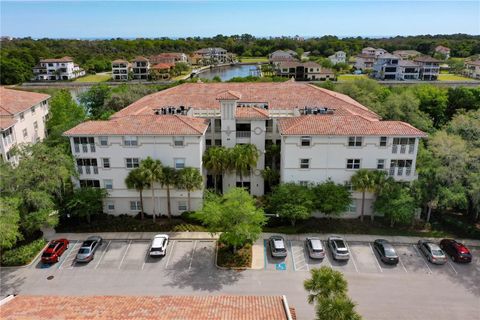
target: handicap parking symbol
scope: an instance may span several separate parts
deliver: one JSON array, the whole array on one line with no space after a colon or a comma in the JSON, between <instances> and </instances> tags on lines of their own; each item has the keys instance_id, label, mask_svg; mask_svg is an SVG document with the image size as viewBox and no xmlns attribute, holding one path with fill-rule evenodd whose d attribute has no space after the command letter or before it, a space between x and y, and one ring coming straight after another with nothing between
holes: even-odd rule
<instances>
[{"instance_id":1,"label":"handicap parking symbol","mask_svg":"<svg viewBox=\"0 0 480 320\"><path fill-rule=\"evenodd\" d=\"M286 263L282 262L284 263L277 263L276 266L276 270L286 270Z\"/></svg>"}]
</instances>

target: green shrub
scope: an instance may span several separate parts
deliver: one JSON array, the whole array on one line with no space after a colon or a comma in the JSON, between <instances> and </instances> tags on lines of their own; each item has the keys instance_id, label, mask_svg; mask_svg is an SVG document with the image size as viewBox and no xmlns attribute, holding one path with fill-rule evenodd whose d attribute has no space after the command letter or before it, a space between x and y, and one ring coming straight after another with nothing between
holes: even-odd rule
<instances>
[{"instance_id":1,"label":"green shrub","mask_svg":"<svg viewBox=\"0 0 480 320\"><path fill-rule=\"evenodd\" d=\"M36 256L44 247L46 245L46 241L43 239L38 239L30 243L11 250L6 251L2 253L1 262L2 266L18 266L25 265L31 262Z\"/></svg>"},{"instance_id":2,"label":"green shrub","mask_svg":"<svg viewBox=\"0 0 480 320\"><path fill-rule=\"evenodd\" d=\"M180 218L187 223L192 224L200 224L201 226L201 221L197 218L195 216L196 211L186 211L181 214Z\"/></svg>"},{"instance_id":3,"label":"green shrub","mask_svg":"<svg viewBox=\"0 0 480 320\"><path fill-rule=\"evenodd\" d=\"M441 224L450 229L460 236L470 238L476 239L480 239L480 230L470 223L463 221L460 217L447 214L444 214L439 216Z\"/></svg>"}]
</instances>

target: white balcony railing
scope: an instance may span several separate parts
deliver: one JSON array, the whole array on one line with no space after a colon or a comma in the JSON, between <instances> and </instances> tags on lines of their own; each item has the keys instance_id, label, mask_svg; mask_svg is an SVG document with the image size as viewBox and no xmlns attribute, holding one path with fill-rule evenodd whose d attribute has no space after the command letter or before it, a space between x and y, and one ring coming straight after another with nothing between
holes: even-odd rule
<instances>
[{"instance_id":1,"label":"white balcony railing","mask_svg":"<svg viewBox=\"0 0 480 320\"><path fill-rule=\"evenodd\" d=\"M251 136L251 132L249 131L237 131L236 133L236 137L239 138L250 138Z\"/></svg>"}]
</instances>

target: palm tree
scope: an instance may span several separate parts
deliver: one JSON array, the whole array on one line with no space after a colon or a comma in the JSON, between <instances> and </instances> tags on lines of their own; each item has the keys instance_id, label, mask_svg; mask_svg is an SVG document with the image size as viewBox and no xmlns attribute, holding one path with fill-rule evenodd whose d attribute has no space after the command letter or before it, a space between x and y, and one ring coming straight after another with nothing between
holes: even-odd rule
<instances>
[{"instance_id":1,"label":"palm tree","mask_svg":"<svg viewBox=\"0 0 480 320\"><path fill-rule=\"evenodd\" d=\"M388 189L389 185L395 180L391 177L388 177L386 171L379 170L375 170L370 172L374 180L374 188L373 186L376 195L378 196L384 189ZM372 213L370 217L372 222L374 221L374 213Z\"/></svg>"},{"instance_id":2,"label":"palm tree","mask_svg":"<svg viewBox=\"0 0 480 320\"><path fill-rule=\"evenodd\" d=\"M177 184L178 178L178 171L171 167L164 167L162 176L160 177L160 181L159 181L162 187L162 189L165 185L167 189L167 210L168 218L171 219L171 210L170 187L174 186Z\"/></svg>"},{"instance_id":3,"label":"palm tree","mask_svg":"<svg viewBox=\"0 0 480 320\"><path fill-rule=\"evenodd\" d=\"M150 187L150 183L145 178L143 172L140 168L136 168L132 170L131 170L125 180L125 183L128 189L134 189L139 192L140 196L141 218L142 221L144 218L143 195L143 190Z\"/></svg>"},{"instance_id":4,"label":"palm tree","mask_svg":"<svg viewBox=\"0 0 480 320\"><path fill-rule=\"evenodd\" d=\"M203 158L203 162L206 169L213 175L215 193L218 191L217 185L218 175L219 175L225 172L228 166L228 158L227 160L228 155L227 151L224 147L218 146L215 146L208 148L204 154Z\"/></svg>"},{"instance_id":5,"label":"palm tree","mask_svg":"<svg viewBox=\"0 0 480 320\"><path fill-rule=\"evenodd\" d=\"M367 191L371 192L375 190L375 174L371 174L373 172L366 169L360 169L351 177L351 181L353 188L357 191L362 192L362 196L361 217L361 221L363 222L364 215L365 195Z\"/></svg>"},{"instance_id":6,"label":"palm tree","mask_svg":"<svg viewBox=\"0 0 480 320\"><path fill-rule=\"evenodd\" d=\"M162 177L162 165L160 160L154 160L150 157L148 157L140 162L140 169L144 178L149 184L152 192L153 214L153 222L157 221L156 220L156 207L154 191L154 183L159 182Z\"/></svg>"},{"instance_id":7,"label":"palm tree","mask_svg":"<svg viewBox=\"0 0 480 320\"><path fill-rule=\"evenodd\" d=\"M177 187L183 189L187 190L188 194L188 210L191 210L191 192L202 188L203 182L203 178L200 172L197 168L190 167L186 167L178 172L178 180Z\"/></svg>"},{"instance_id":8,"label":"palm tree","mask_svg":"<svg viewBox=\"0 0 480 320\"><path fill-rule=\"evenodd\" d=\"M355 303L349 298L345 296L335 296L335 297L320 299L316 307L316 320L361 320L362 318L355 310Z\"/></svg>"},{"instance_id":9,"label":"palm tree","mask_svg":"<svg viewBox=\"0 0 480 320\"><path fill-rule=\"evenodd\" d=\"M231 163L232 167L240 176L241 186L244 187L243 179L244 175L250 174L251 168L256 166L259 156L259 152L255 145L251 144L247 144L243 145L237 145L233 148L232 153Z\"/></svg>"},{"instance_id":10,"label":"palm tree","mask_svg":"<svg viewBox=\"0 0 480 320\"><path fill-rule=\"evenodd\" d=\"M326 267L325 266L320 268L314 268L310 270L311 278L304 281L304 286L305 290L309 293L307 298L309 303L311 304L322 299L326 299L331 298L337 296L345 296L347 292L347 283L343 276L341 272L333 270L332 268Z\"/></svg>"}]
</instances>

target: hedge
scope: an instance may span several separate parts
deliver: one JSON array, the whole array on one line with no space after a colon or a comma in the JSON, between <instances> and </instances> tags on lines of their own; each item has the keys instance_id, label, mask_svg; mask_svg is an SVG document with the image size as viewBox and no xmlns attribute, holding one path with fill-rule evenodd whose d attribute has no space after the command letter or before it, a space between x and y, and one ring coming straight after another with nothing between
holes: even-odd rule
<instances>
[{"instance_id":1,"label":"hedge","mask_svg":"<svg viewBox=\"0 0 480 320\"><path fill-rule=\"evenodd\" d=\"M30 263L45 246L47 242L43 239L38 239L30 243L7 251L2 253L1 262L2 266L21 266Z\"/></svg>"}]
</instances>

